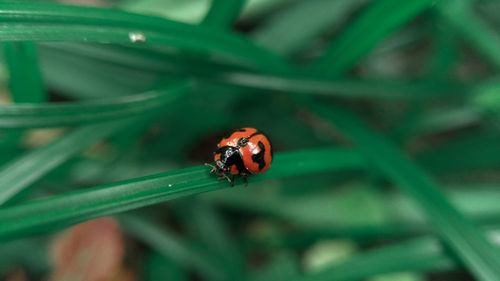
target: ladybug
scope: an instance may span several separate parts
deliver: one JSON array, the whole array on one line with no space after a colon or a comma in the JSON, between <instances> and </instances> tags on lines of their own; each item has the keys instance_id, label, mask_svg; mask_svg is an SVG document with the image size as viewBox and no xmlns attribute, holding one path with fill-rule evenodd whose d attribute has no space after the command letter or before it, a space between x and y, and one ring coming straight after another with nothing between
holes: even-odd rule
<instances>
[{"instance_id":1,"label":"ladybug","mask_svg":"<svg viewBox=\"0 0 500 281\"><path fill-rule=\"evenodd\" d=\"M253 174L259 174L268 170L272 162L273 154L271 144L267 137L261 132L254 128L247 127L235 130L228 136L223 138L217 145L217 149L214 154L214 166L207 164L213 168L210 172L219 175L219 179L226 178L233 186L235 176L238 175L242 177L247 185L247 177ZM227 174L233 175L230 179Z\"/></svg>"}]
</instances>

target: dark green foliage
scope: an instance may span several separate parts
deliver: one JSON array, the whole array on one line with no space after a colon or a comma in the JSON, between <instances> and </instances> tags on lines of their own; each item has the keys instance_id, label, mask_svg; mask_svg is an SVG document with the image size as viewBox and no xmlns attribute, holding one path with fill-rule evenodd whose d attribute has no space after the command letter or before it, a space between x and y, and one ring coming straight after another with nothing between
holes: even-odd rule
<instances>
[{"instance_id":1,"label":"dark green foliage","mask_svg":"<svg viewBox=\"0 0 500 281\"><path fill-rule=\"evenodd\" d=\"M64 5L48 1L0 3L2 59L6 75L0 75L4 88L0 98L13 102L0 105L0 271L2 278L17 267L42 280L50 271L46 235L87 220L115 214L129 241L140 241L141 247L126 254L137 263L135 273L145 280L365 280L384 273L409 272L405 280L425 280L428 274L465 270L481 281L500 280L499 224L500 218L500 158L499 141L500 83L497 77L500 64L500 33L494 1L447 0L443 1L358 0L186 1L127 0L110 2L114 9ZM253 125L266 133L274 145L275 157L269 172L251 177L247 188L239 178L234 188L225 180L217 180L202 163L211 162L217 141L229 129ZM189 23L133 12L137 10L182 17ZM382 275L375 280L392 280L398 277ZM40 135L47 128L60 129L47 131L47 141ZM186 5L183 11L173 12L179 5Z\"/></svg>"}]
</instances>

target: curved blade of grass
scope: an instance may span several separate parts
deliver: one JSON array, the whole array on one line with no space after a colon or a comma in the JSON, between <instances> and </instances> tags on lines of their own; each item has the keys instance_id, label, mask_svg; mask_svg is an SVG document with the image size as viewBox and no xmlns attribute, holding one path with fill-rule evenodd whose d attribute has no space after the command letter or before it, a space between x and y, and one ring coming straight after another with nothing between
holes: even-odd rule
<instances>
[{"instance_id":1,"label":"curved blade of grass","mask_svg":"<svg viewBox=\"0 0 500 281\"><path fill-rule=\"evenodd\" d=\"M145 262L142 279L140 280L151 281L162 281L166 280L185 281L189 281L187 272L183 269L171 259L167 258L163 255L153 250L147 255Z\"/></svg>"},{"instance_id":2,"label":"curved blade of grass","mask_svg":"<svg viewBox=\"0 0 500 281\"><path fill-rule=\"evenodd\" d=\"M234 280L244 275L244 264L243 257L229 233L228 228L224 221L212 204L203 200L191 199L193 200L182 200L180 204L175 206L178 213L189 229L195 241L200 241L203 248L205 248L213 255L219 257L225 266L227 274Z\"/></svg>"},{"instance_id":3,"label":"curved blade of grass","mask_svg":"<svg viewBox=\"0 0 500 281\"><path fill-rule=\"evenodd\" d=\"M63 163L76 154L94 143L107 137L131 124L131 120L122 120L106 123L80 128L66 134L55 141L44 146L28 152L24 155L3 166L0 170L0 205L19 192L30 185L50 171Z\"/></svg>"},{"instance_id":4,"label":"curved blade of grass","mask_svg":"<svg viewBox=\"0 0 500 281\"><path fill-rule=\"evenodd\" d=\"M211 6L209 10L202 23L203 25L217 27L229 27L234 24L240 13L242 9L245 4L246 0L212 0Z\"/></svg>"},{"instance_id":5,"label":"curved blade of grass","mask_svg":"<svg viewBox=\"0 0 500 281\"><path fill-rule=\"evenodd\" d=\"M470 85L444 82L430 81L410 81L366 80L356 80L352 79L332 80L308 78L264 75L250 73L234 72L206 79L209 81L213 80L221 83L225 83L257 89L280 91L289 93L293 93L325 95L331 95L356 98L375 98L398 99L430 99L442 97L456 97L470 91Z\"/></svg>"},{"instance_id":6,"label":"curved blade of grass","mask_svg":"<svg viewBox=\"0 0 500 281\"><path fill-rule=\"evenodd\" d=\"M58 50L53 50L47 51L45 47L40 47L40 63L47 84L52 89L74 100L83 100L122 97L126 95L132 95L145 92L153 88L157 88L159 79L158 74L146 73L131 66L116 65L104 68L100 63L90 59L75 55L69 55L62 51ZM75 69L74 65L80 66Z\"/></svg>"},{"instance_id":7,"label":"curved blade of grass","mask_svg":"<svg viewBox=\"0 0 500 281\"><path fill-rule=\"evenodd\" d=\"M441 272L455 269L461 267L461 263L444 247L437 237L429 236L424 236L388 246L378 248L361 253L342 263L326 269L319 272L297 278L293 280L300 281L332 280L339 281L361 280L375 275L387 273L404 271L435 272ZM498 234L498 229L491 229L486 233L491 237ZM495 245L496 250L500 246L498 240L490 239Z\"/></svg>"},{"instance_id":8,"label":"curved blade of grass","mask_svg":"<svg viewBox=\"0 0 500 281\"><path fill-rule=\"evenodd\" d=\"M47 98L39 67L38 66L37 53L34 44L29 42L17 42L15 43L9 42L4 43L5 60L8 68L9 76L9 87L13 97L13 101L22 103L25 102L38 103L46 101Z\"/></svg>"},{"instance_id":9,"label":"curved blade of grass","mask_svg":"<svg viewBox=\"0 0 500 281\"><path fill-rule=\"evenodd\" d=\"M13 101L17 103L39 103L47 101L47 96L38 65L37 54L34 44L30 42L6 42L3 44L4 50L4 57L9 75L9 79L8 84ZM2 137L3 143L16 146L20 138L24 133L20 130L4 132L6 134Z\"/></svg>"},{"instance_id":10,"label":"curved blade of grass","mask_svg":"<svg viewBox=\"0 0 500 281\"><path fill-rule=\"evenodd\" d=\"M8 208L0 209L0 239L15 238L48 231L95 218L105 216L176 199L182 197L232 187L227 181L219 181L214 176L209 174L209 167L203 166L192 167L111 184L80 191L64 194ZM358 168L364 164L359 155L349 150L334 148L328 149L318 149L276 154L271 170L261 175L257 175L249 179L249 188L259 181L333 170L342 170ZM242 185L238 181L236 185Z\"/></svg>"},{"instance_id":11,"label":"curved blade of grass","mask_svg":"<svg viewBox=\"0 0 500 281\"><path fill-rule=\"evenodd\" d=\"M404 156L388 141L371 130L359 119L344 108L334 106L328 107L308 100L303 102L317 114L347 133L357 145L358 149L382 172L391 179L417 202L442 239L457 255L474 276L481 280L497 280L500 275L500 254L485 238L479 228L455 208L424 171Z\"/></svg>"},{"instance_id":12,"label":"curved blade of grass","mask_svg":"<svg viewBox=\"0 0 500 281\"><path fill-rule=\"evenodd\" d=\"M401 1L397 0L382 0L373 2L369 7L346 28L342 32L328 47L326 53L310 65L309 69L319 73L323 73L327 76L334 77L341 75L360 59L377 43L391 33L407 23L420 13L431 6L434 1L430 0Z\"/></svg>"},{"instance_id":13,"label":"curved blade of grass","mask_svg":"<svg viewBox=\"0 0 500 281\"><path fill-rule=\"evenodd\" d=\"M52 49L51 52L66 53L74 58L76 56L83 56L87 60L91 59L116 64L126 65L135 69L141 69L145 71L190 74L196 73L198 79L208 83L213 82L241 87L264 90L280 91L290 93L308 93L320 95L329 95L358 98L414 99L430 99L446 97L459 97L469 92L476 84L436 81L402 81L346 79L332 81L323 79L294 76L288 76L266 75L244 71L245 69L229 68L225 65L210 64L197 61L184 61L160 54L115 47L74 45L68 44L53 44L45 47ZM75 79L71 77L67 79Z\"/></svg>"},{"instance_id":14,"label":"curved blade of grass","mask_svg":"<svg viewBox=\"0 0 500 281\"><path fill-rule=\"evenodd\" d=\"M490 62L494 63L496 67L500 67L500 52L499 48L500 44L500 37L496 31L473 12L472 1L464 0L454 1L456 0L440 1L437 6L439 13L445 21L459 33L467 39L469 43L476 47L481 53L490 59ZM467 22L467 24L462 23Z\"/></svg>"},{"instance_id":15,"label":"curved blade of grass","mask_svg":"<svg viewBox=\"0 0 500 281\"><path fill-rule=\"evenodd\" d=\"M418 162L431 171L436 173L449 172L471 171L481 169L492 169L500 167L500 146L491 144L500 143L500 134L497 132L487 132L474 132L469 135L460 136L451 141L438 145L433 146L432 148L417 155ZM470 149L472 147L475 149Z\"/></svg>"},{"instance_id":16,"label":"curved blade of grass","mask_svg":"<svg viewBox=\"0 0 500 281\"><path fill-rule=\"evenodd\" d=\"M104 97L115 97L140 93L156 88L160 85L167 85L161 81L164 80L164 76L157 72L147 72L130 65L107 63L97 60L92 60L87 57L80 55L69 54L59 49L50 49L43 46L39 47L40 60L40 64L42 68L46 82L51 88L56 89L67 95L76 99L85 99L95 97L96 99ZM82 96L81 92L90 92ZM78 64L78 68L73 67ZM177 80L185 80L181 78Z\"/></svg>"},{"instance_id":17,"label":"curved blade of grass","mask_svg":"<svg viewBox=\"0 0 500 281\"><path fill-rule=\"evenodd\" d=\"M139 115L164 105L177 98L192 86L192 82L182 82L163 89L136 95L132 95L123 97L106 99L94 101L36 105L34 104L14 104L4 105L0 107L0 128L24 128L47 127L55 127L84 124L107 121L122 118L127 118L134 115Z\"/></svg>"},{"instance_id":18,"label":"curved blade of grass","mask_svg":"<svg viewBox=\"0 0 500 281\"><path fill-rule=\"evenodd\" d=\"M38 237L36 238L23 239L6 243L0 243L0 274L6 276L15 268L21 267L31 273L41 276L45 275L51 266L50 259L47 254L47 248L48 242L45 237Z\"/></svg>"},{"instance_id":19,"label":"curved blade of grass","mask_svg":"<svg viewBox=\"0 0 500 281\"><path fill-rule=\"evenodd\" d=\"M265 22L259 25L252 33L251 37L257 44L284 55L293 55L303 48L319 35L329 30L334 26L339 24L347 18L351 11L363 4L367 0L340 0L336 1L322 0L311 0L299 2L292 6L284 9Z\"/></svg>"},{"instance_id":20,"label":"curved blade of grass","mask_svg":"<svg viewBox=\"0 0 500 281\"><path fill-rule=\"evenodd\" d=\"M448 131L458 130L462 128L470 127L481 122L482 117L479 111L467 106L466 107L447 109L443 109L438 112L434 112L428 113L415 122L415 127L411 133L419 136L435 134Z\"/></svg>"},{"instance_id":21,"label":"curved blade of grass","mask_svg":"<svg viewBox=\"0 0 500 281\"><path fill-rule=\"evenodd\" d=\"M257 47L237 34L229 33L200 26L185 24L171 21L161 18L130 13L122 11L90 7L70 6L50 3L32 2L1 2L0 7L0 19L3 23L3 27L0 31L0 41L43 41L86 42L126 44L133 44L141 46L163 45L191 49L199 51L221 53L260 67L265 69L286 70L289 66L284 60L275 55Z\"/></svg>"},{"instance_id":22,"label":"curved blade of grass","mask_svg":"<svg viewBox=\"0 0 500 281\"><path fill-rule=\"evenodd\" d=\"M59 57L81 57L82 60L95 61L126 67L139 71L158 73L174 73L191 74L235 71L248 70L248 68L234 63L230 65L214 62L210 60L211 58L207 56L180 56L176 54L147 49L134 48L122 46L117 46L90 44L56 43L43 43L41 47L43 54L47 51Z\"/></svg>"},{"instance_id":23,"label":"curved blade of grass","mask_svg":"<svg viewBox=\"0 0 500 281\"><path fill-rule=\"evenodd\" d=\"M129 215L120 215L118 218L120 223L128 233L145 243L159 253L180 265L194 268L202 274L212 280L226 280L224 268L216 263L217 259L207 256L205 252L199 251L191 246L179 237L173 233L155 223L145 216Z\"/></svg>"},{"instance_id":24,"label":"curved blade of grass","mask_svg":"<svg viewBox=\"0 0 500 281\"><path fill-rule=\"evenodd\" d=\"M438 239L431 237L423 237L400 243L367 251L356 255L346 261L315 273L295 278L294 281L325 281L329 280L334 281L347 281L362 280L380 274L405 271L422 271L426 272L435 271L444 271L449 270L457 265L455 260L448 255Z\"/></svg>"}]
</instances>

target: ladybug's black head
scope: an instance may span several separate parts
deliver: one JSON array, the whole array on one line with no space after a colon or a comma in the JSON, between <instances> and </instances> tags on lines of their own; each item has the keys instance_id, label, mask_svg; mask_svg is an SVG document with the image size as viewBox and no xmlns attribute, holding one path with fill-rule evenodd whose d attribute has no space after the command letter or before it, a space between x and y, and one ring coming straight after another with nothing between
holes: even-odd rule
<instances>
[{"instance_id":1,"label":"ladybug's black head","mask_svg":"<svg viewBox=\"0 0 500 281\"><path fill-rule=\"evenodd\" d=\"M216 155L215 168L214 167L216 173L220 175L229 172L230 167L234 164L235 160L239 155L238 148L233 147L229 146L218 148L215 154Z\"/></svg>"}]
</instances>

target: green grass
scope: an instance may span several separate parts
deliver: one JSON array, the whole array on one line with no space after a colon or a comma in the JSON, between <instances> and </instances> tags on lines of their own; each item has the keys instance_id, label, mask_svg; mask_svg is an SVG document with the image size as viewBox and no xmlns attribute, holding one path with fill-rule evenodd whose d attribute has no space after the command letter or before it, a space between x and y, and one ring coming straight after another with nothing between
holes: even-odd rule
<instances>
[{"instance_id":1,"label":"green grass","mask_svg":"<svg viewBox=\"0 0 500 281\"><path fill-rule=\"evenodd\" d=\"M464 271L481 281L500 280L500 252L498 248L500 161L498 115L499 27L494 14L472 1L350 1L308 0L260 2L214 0L198 25L134 12L147 10L165 14L174 1L111 1L112 9L64 5L48 2L0 2L0 39L3 48L0 97L11 101L0 106L0 277L18 267L40 280L51 272L49 247L53 233L94 218L115 215L128 239L141 245L127 250L127 256L141 266L131 269L139 279L152 280L199 280L376 280L393 280L389 273L410 272L408 280L426 280L434 274L455 273L454 280L467 280ZM202 163L210 162L220 134L228 129L252 125L266 132L276 151L270 171L250 177L247 188L239 178L234 188L226 181L217 180ZM49 132L52 142L35 137L46 128L63 128L62 133ZM205 3L193 1L190 22L195 22ZM347 253L330 251L327 244L355 245ZM34 248L41 249L32 256L20 254ZM310 259L324 262L313 267L305 263Z\"/></svg>"}]
</instances>

